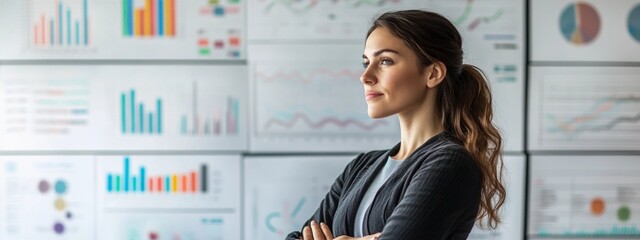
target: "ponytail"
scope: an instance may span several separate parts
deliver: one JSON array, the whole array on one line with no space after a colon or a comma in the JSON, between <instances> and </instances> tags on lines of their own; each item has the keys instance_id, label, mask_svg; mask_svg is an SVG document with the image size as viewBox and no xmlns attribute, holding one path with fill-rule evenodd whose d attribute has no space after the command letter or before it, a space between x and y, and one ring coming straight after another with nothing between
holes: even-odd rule
<instances>
[{"instance_id":1,"label":"ponytail","mask_svg":"<svg viewBox=\"0 0 640 240\"><path fill-rule=\"evenodd\" d=\"M492 96L484 72L475 66L463 63L459 73L454 72L448 74L446 79L442 83L438 91L436 105L440 107L440 113L442 117L444 128L462 142L464 146L474 158L482 173L482 184L480 208L477 219L482 227L485 216L489 227L496 228L501 221L498 210L504 203L506 192L502 182L502 176L503 166L501 157L502 151L502 139L499 131L493 123Z\"/></svg>"}]
</instances>

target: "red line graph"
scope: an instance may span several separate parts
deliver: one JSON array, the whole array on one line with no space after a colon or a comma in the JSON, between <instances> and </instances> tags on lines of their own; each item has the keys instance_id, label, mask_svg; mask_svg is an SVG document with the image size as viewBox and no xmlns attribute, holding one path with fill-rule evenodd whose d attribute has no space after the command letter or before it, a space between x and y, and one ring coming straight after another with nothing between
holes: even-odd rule
<instances>
[{"instance_id":1,"label":"red line graph","mask_svg":"<svg viewBox=\"0 0 640 240\"><path fill-rule=\"evenodd\" d=\"M262 81L267 82L271 82L279 80L292 80L299 81L306 84L318 79L339 79L344 78L356 80L359 80L361 75L362 75L362 71L357 71L346 69L340 70L338 71L326 68L320 68L309 72L293 71L288 73L282 72L278 72L271 75L256 71L256 78Z\"/></svg>"},{"instance_id":2,"label":"red line graph","mask_svg":"<svg viewBox=\"0 0 640 240\"><path fill-rule=\"evenodd\" d=\"M289 129L293 128L298 122L302 122L306 125L313 129L320 129L330 124L337 126L341 128L345 128L351 126L355 126L366 131L370 131L380 126L386 126L390 124L387 121L381 120L376 121L369 124L353 119L348 118L343 120L333 117L329 117L321 119L318 121L314 122L310 117L303 113L296 113L292 119L288 121L284 121L279 119L270 119L265 125L265 129L269 129L274 125L280 126Z\"/></svg>"}]
</instances>

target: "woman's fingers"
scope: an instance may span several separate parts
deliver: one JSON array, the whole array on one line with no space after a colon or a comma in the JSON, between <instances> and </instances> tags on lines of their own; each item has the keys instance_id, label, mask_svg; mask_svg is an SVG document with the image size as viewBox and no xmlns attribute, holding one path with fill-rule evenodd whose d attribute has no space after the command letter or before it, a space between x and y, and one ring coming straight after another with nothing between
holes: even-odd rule
<instances>
[{"instance_id":1,"label":"woman's fingers","mask_svg":"<svg viewBox=\"0 0 640 240\"><path fill-rule=\"evenodd\" d=\"M330 229L327 224L323 223L319 224L321 225L322 232L323 232L326 239L327 240L333 240L333 238L334 238Z\"/></svg>"},{"instance_id":2,"label":"woman's fingers","mask_svg":"<svg viewBox=\"0 0 640 240\"><path fill-rule=\"evenodd\" d=\"M305 226L303 229L303 240L314 240L312 233L312 231L310 227L309 226Z\"/></svg>"},{"instance_id":3,"label":"woman's fingers","mask_svg":"<svg viewBox=\"0 0 640 240\"><path fill-rule=\"evenodd\" d=\"M310 224L312 230L313 236L313 240L326 240L326 239L322 230L319 224L314 220L312 220Z\"/></svg>"}]
</instances>

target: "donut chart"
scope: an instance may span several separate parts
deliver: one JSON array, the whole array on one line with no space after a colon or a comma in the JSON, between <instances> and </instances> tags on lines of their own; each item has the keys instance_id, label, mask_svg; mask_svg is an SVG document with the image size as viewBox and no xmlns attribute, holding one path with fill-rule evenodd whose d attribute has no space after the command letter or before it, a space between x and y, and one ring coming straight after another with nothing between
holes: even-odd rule
<instances>
[{"instance_id":1,"label":"donut chart","mask_svg":"<svg viewBox=\"0 0 640 240\"><path fill-rule=\"evenodd\" d=\"M596 39L600 31L601 23L599 15L594 7L584 2L577 2L569 5L564 9L560 17L560 29L562 34L567 41L575 45L585 45L590 43Z\"/></svg>"},{"instance_id":2,"label":"donut chart","mask_svg":"<svg viewBox=\"0 0 640 240\"><path fill-rule=\"evenodd\" d=\"M638 42L640 42L640 4L634 7L631 11L628 18L628 30L630 35Z\"/></svg>"}]
</instances>

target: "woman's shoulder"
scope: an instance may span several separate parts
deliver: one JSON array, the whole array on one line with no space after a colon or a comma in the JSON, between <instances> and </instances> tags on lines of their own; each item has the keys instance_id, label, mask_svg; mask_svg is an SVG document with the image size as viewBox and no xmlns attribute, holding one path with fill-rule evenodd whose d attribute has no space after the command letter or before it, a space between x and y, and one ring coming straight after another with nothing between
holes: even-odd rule
<instances>
[{"instance_id":1,"label":"woman's shoulder","mask_svg":"<svg viewBox=\"0 0 640 240\"><path fill-rule=\"evenodd\" d=\"M448 159L456 159L461 161L465 161L470 163L474 163L473 157L462 144L458 139L454 138L451 134L445 132L434 136L434 139L432 139L416 150L415 157L424 161L428 161L429 162L445 158Z\"/></svg>"}]
</instances>

